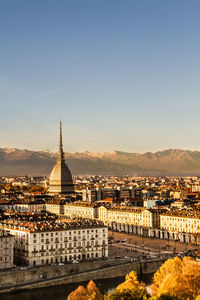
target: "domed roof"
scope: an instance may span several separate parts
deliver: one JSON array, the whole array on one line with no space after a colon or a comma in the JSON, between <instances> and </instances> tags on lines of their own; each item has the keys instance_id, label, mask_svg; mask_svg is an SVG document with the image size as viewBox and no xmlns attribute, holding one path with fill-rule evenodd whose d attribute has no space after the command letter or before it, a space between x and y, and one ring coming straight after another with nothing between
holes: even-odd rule
<instances>
[{"instance_id":1,"label":"domed roof","mask_svg":"<svg viewBox=\"0 0 200 300\"><path fill-rule=\"evenodd\" d=\"M64 161L60 162L58 161L53 168L51 173L50 176L50 182L55 183L56 180L57 184L59 182L61 183L65 182L66 184L69 183L73 183L72 177L71 173L69 169Z\"/></svg>"},{"instance_id":2,"label":"domed roof","mask_svg":"<svg viewBox=\"0 0 200 300\"><path fill-rule=\"evenodd\" d=\"M49 180L49 193L51 194L64 193L72 193L74 192L74 188L72 176L70 171L64 160L64 154L62 146L62 127L60 122L60 140L58 156L57 161L51 172Z\"/></svg>"}]
</instances>

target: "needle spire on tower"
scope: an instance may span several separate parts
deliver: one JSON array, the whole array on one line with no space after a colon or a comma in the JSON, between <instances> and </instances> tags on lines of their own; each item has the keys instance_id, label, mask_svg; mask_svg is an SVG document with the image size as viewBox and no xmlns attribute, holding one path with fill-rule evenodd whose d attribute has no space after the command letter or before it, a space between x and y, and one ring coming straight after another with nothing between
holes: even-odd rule
<instances>
[{"instance_id":1,"label":"needle spire on tower","mask_svg":"<svg viewBox=\"0 0 200 300\"><path fill-rule=\"evenodd\" d=\"M60 162L64 160L64 155L62 141L62 121L60 121L60 132L59 145L58 160L59 162L60 160Z\"/></svg>"}]
</instances>

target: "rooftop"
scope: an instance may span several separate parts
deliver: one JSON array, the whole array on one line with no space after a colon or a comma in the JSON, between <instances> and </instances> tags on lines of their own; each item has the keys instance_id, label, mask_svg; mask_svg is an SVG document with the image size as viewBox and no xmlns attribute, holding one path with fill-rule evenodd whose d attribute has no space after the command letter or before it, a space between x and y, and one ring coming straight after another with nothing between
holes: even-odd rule
<instances>
[{"instance_id":1,"label":"rooftop","mask_svg":"<svg viewBox=\"0 0 200 300\"><path fill-rule=\"evenodd\" d=\"M46 232L61 231L79 229L86 229L93 228L106 227L101 222L94 220L77 220L79 219L71 220L66 220L65 223L62 219L55 221L51 222L51 221L32 222L24 220L18 220L8 219L0 222L0 226L1 228L12 229L21 231L32 232L30 233L39 232Z\"/></svg>"}]
</instances>

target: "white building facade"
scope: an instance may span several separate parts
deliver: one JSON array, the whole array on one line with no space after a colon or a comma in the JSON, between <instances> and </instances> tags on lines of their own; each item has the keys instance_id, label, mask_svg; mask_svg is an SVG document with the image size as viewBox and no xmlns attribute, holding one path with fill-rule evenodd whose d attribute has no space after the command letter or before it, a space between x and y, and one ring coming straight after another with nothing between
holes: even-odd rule
<instances>
[{"instance_id":1,"label":"white building facade","mask_svg":"<svg viewBox=\"0 0 200 300\"><path fill-rule=\"evenodd\" d=\"M15 237L14 252L15 260L17 264L28 265L30 266L48 264L66 262L76 260L99 259L108 257L108 228L98 222L82 222L82 221L66 223L47 223L42 226L24 222L10 224L12 223L4 221L0 223L0 227L9 232Z\"/></svg>"}]
</instances>

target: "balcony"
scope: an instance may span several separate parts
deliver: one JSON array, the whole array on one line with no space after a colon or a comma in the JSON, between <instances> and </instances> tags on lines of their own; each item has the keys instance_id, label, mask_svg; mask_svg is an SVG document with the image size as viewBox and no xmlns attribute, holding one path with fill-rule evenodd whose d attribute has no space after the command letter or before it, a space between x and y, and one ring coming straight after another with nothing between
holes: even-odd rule
<instances>
[{"instance_id":1,"label":"balcony","mask_svg":"<svg viewBox=\"0 0 200 300\"><path fill-rule=\"evenodd\" d=\"M39 253L37 252L39 251L35 250L31 252L34 254Z\"/></svg>"}]
</instances>

